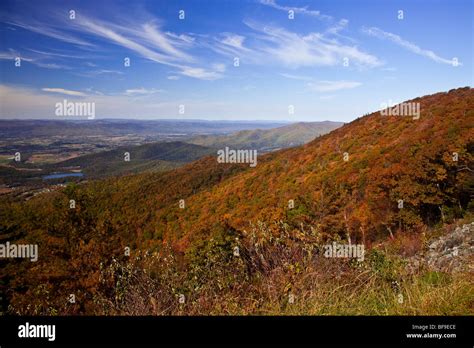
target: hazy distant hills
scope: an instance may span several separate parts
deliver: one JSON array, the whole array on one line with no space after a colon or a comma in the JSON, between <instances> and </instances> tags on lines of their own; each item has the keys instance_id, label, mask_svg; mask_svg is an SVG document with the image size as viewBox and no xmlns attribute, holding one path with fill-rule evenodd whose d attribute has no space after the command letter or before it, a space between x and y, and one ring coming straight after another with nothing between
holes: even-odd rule
<instances>
[{"instance_id":1,"label":"hazy distant hills","mask_svg":"<svg viewBox=\"0 0 474 348\"><path fill-rule=\"evenodd\" d=\"M241 130L258 128L265 129L277 127L284 125L285 123L279 122L239 121L217 121L195 120L153 120L113 119L98 119L96 120L0 120L0 138L13 138L20 137L29 138L33 137L64 136L97 136L101 135L116 136L131 134L138 135L181 134L181 135L204 134L225 134Z\"/></svg>"},{"instance_id":2,"label":"hazy distant hills","mask_svg":"<svg viewBox=\"0 0 474 348\"><path fill-rule=\"evenodd\" d=\"M142 172L161 171L175 168L185 163L193 161L210 154L214 152L213 150L202 146L180 142L160 142L128 147L121 147L116 149L78 157L58 163L50 167L60 170L79 168L89 178L93 178ZM129 161L124 160L129 156Z\"/></svg>"},{"instance_id":3,"label":"hazy distant hills","mask_svg":"<svg viewBox=\"0 0 474 348\"><path fill-rule=\"evenodd\" d=\"M186 143L177 141L152 143L137 146L121 147L117 149L78 157L55 164L52 168L61 168L65 169L73 167L79 168L90 178L154 171L161 171L175 168L185 163L193 161L210 154L215 154L215 149L227 147L242 149L246 148L257 149L262 151L295 146L305 143L342 125L342 123L325 121L327 122L298 123L272 129L264 130L260 129L243 131L223 136L202 136L191 139ZM130 161L125 161L124 157L127 151L130 155Z\"/></svg>"},{"instance_id":4,"label":"hazy distant hills","mask_svg":"<svg viewBox=\"0 0 474 348\"><path fill-rule=\"evenodd\" d=\"M207 135L197 136L187 141L199 145L216 148L222 148L226 146L237 149L257 149L262 151L266 151L295 146L304 144L319 136L328 133L344 124L340 122L323 121L325 122L301 122L270 129L243 130L229 135Z\"/></svg>"}]
</instances>

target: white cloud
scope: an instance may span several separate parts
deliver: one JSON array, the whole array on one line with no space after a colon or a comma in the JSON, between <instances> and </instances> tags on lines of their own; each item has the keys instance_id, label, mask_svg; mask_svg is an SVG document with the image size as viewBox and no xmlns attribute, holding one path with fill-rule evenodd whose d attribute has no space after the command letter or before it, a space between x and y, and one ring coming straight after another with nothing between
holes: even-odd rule
<instances>
[{"instance_id":1,"label":"white cloud","mask_svg":"<svg viewBox=\"0 0 474 348\"><path fill-rule=\"evenodd\" d=\"M298 75L284 73L280 73L280 75L289 79L299 80L306 81L312 81L313 79L311 77Z\"/></svg>"},{"instance_id":2,"label":"white cloud","mask_svg":"<svg viewBox=\"0 0 474 348\"><path fill-rule=\"evenodd\" d=\"M72 69L71 67L64 65L55 63L51 63L41 62L36 60L32 60L32 63L40 67L50 69L59 69L68 70Z\"/></svg>"},{"instance_id":3,"label":"white cloud","mask_svg":"<svg viewBox=\"0 0 474 348\"><path fill-rule=\"evenodd\" d=\"M337 34L341 31L345 29L348 25L349 21L346 19L341 19L341 20L337 22L337 23L326 30L326 33Z\"/></svg>"},{"instance_id":4,"label":"white cloud","mask_svg":"<svg viewBox=\"0 0 474 348\"><path fill-rule=\"evenodd\" d=\"M363 84L359 83L361 82L351 81L347 81L341 80L343 81L323 81L311 82L307 83L307 85L311 90L319 92L332 92L340 90L349 89L355 88Z\"/></svg>"},{"instance_id":5,"label":"white cloud","mask_svg":"<svg viewBox=\"0 0 474 348\"><path fill-rule=\"evenodd\" d=\"M131 50L143 57L158 63L170 66L178 69L178 73L185 76L203 80L215 80L223 77L222 73L225 69L224 64L216 64L210 67L198 66L194 64L190 67L189 63L193 63L197 60L190 55L178 49L176 46L188 46L193 44L194 40L191 36L185 35L179 35L161 32L158 26L148 22L138 28L124 28L113 23L106 23L81 17L82 19L77 22L82 29L111 41L116 44Z\"/></svg>"},{"instance_id":6,"label":"white cloud","mask_svg":"<svg viewBox=\"0 0 474 348\"><path fill-rule=\"evenodd\" d=\"M226 68L225 64L219 63L215 64L214 63L212 67L215 71L220 72L225 72Z\"/></svg>"},{"instance_id":7,"label":"white cloud","mask_svg":"<svg viewBox=\"0 0 474 348\"><path fill-rule=\"evenodd\" d=\"M321 12L316 10L310 10L306 7L296 7L284 6L277 4L275 0L259 0L260 3L282 11L289 12L287 11L293 10L295 14L299 13L300 14L306 15L318 18L327 20L333 18L330 16L321 14Z\"/></svg>"},{"instance_id":8,"label":"white cloud","mask_svg":"<svg viewBox=\"0 0 474 348\"><path fill-rule=\"evenodd\" d=\"M82 19L77 22L82 29L111 41L116 44L131 50L145 58L155 62L177 68L179 74L190 77L203 80L214 80L223 77L221 73L225 70L225 66L221 64L217 64L209 68L201 66L191 66L188 64L196 61L196 59L190 55L185 53L174 46L193 44L193 40L190 36L184 35L166 34L160 31L158 26L150 23L146 23L139 28L124 28L113 23L108 23L96 21L82 17Z\"/></svg>"},{"instance_id":9,"label":"white cloud","mask_svg":"<svg viewBox=\"0 0 474 348\"><path fill-rule=\"evenodd\" d=\"M156 48L161 50L166 53L175 60L192 61L193 59L191 56L178 49L174 47L173 42L169 40L170 35L167 35L159 30L158 27L150 23L146 23L142 26L143 28L143 37L147 42L152 44ZM178 35L177 39L178 38L182 39Z\"/></svg>"},{"instance_id":10,"label":"white cloud","mask_svg":"<svg viewBox=\"0 0 474 348\"><path fill-rule=\"evenodd\" d=\"M340 32L346 29L347 29L349 22L347 19L342 19L330 27L325 31L325 35L333 35L338 37L349 41L353 43L357 42L358 41L346 35L342 35Z\"/></svg>"},{"instance_id":11,"label":"white cloud","mask_svg":"<svg viewBox=\"0 0 474 348\"><path fill-rule=\"evenodd\" d=\"M395 34L384 31L376 27L365 28L365 26L362 30L365 34L385 40L388 40L418 55L426 57L438 63L442 63L446 64L453 65L453 60L443 58L434 53L433 51L420 48L420 47L413 43L403 39L399 36ZM460 61L458 65L462 65Z\"/></svg>"},{"instance_id":12,"label":"white cloud","mask_svg":"<svg viewBox=\"0 0 474 348\"><path fill-rule=\"evenodd\" d=\"M0 52L0 59L7 60L13 60L16 58L20 57L21 59L22 60L30 62L34 60L33 59L24 57L15 51L10 49L8 52Z\"/></svg>"},{"instance_id":13,"label":"white cloud","mask_svg":"<svg viewBox=\"0 0 474 348\"><path fill-rule=\"evenodd\" d=\"M133 96L134 95L147 95L163 92L163 90L155 89L154 88L150 89L146 89L142 87L141 88L133 89L128 89L125 91L125 95Z\"/></svg>"},{"instance_id":14,"label":"white cloud","mask_svg":"<svg viewBox=\"0 0 474 348\"><path fill-rule=\"evenodd\" d=\"M86 94L82 92L64 89L62 88L42 88L42 91L46 92L62 94L72 96L86 96Z\"/></svg>"},{"instance_id":15,"label":"white cloud","mask_svg":"<svg viewBox=\"0 0 474 348\"><path fill-rule=\"evenodd\" d=\"M108 76L113 75L119 76L124 75L124 72L116 70L102 69L96 69L98 70L94 70L82 72L75 72L74 74L78 76L86 77L91 78L95 78L99 76L104 75Z\"/></svg>"},{"instance_id":16,"label":"white cloud","mask_svg":"<svg viewBox=\"0 0 474 348\"><path fill-rule=\"evenodd\" d=\"M215 80L221 78L223 75L218 72L214 71L210 71L202 68L197 68L184 66L182 69L179 73L185 76L191 77L203 80Z\"/></svg>"},{"instance_id":17,"label":"white cloud","mask_svg":"<svg viewBox=\"0 0 474 348\"><path fill-rule=\"evenodd\" d=\"M63 58L81 59L85 59L83 55L79 56L80 55L75 55L63 53L52 52L48 52L40 50L32 49L30 47L29 51L39 54L48 58L58 57Z\"/></svg>"},{"instance_id":18,"label":"white cloud","mask_svg":"<svg viewBox=\"0 0 474 348\"><path fill-rule=\"evenodd\" d=\"M375 67L383 64L378 58L362 51L355 46L351 46L343 44L334 39L328 39L324 34L316 33L311 33L304 35L288 31L283 28L262 25L254 21L243 21L246 25L262 34L258 37L266 43L262 43L255 50L261 51L266 63L272 58L288 67L295 68L306 66L329 66L342 65L343 59L347 57L354 65L366 67Z\"/></svg>"},{"instance_id":19,"label":"white cloud","mask_svg":"<svg viewBox=\"0 0 474 348\"><path fill-rule=\"evenodd\" d=\"M175 39L174 44L177 46L190 47L194 44L195 40L195 38L189 35L183 34L175 34L170 32L166 32L166 35L173 39Z\"/></svg>"},{"instance_id":20,"label":"white cloud","mask_svg":"<svg viewBox=\"0 0 474 348\"><path fill-rule=\"evenodd\" d=\"M40 58L29 56L25 56L14 50L12 48L7 52L0 52L0 59L7 60L15 60L16 58L20 58L20 62L27 62L43 68L52 69L63 69L67 70L71 69L71 67L64 65L45 61L45 58Z\"/></svg>"},{"instance_id":21,"label":"white cloud","mask_svg":"<svg viewBox=\"0 0 474 348\"><path fill-rule=\"evenodd\" d=\"M95 46L88 42L73 35L67 34L62 30L57 29L45 24L38 21L33 21L29 18L31 24L27 24L16 19L6 22L11 25L43 35L65 42L76 45L92 47Z\"/></svg>"},{"instance_id":22,"label":"white cloud","mask_svg":"<svg viewBox=\"0 0 474 348\"><path fill-rule=\"evenodd\" d=\"M77 20L78 27L90 33L108 40L118 45L126 48L148 59L159 63L171 65L169 56L150 49L139 43L138 43L111 29L106 24L98 22L82 17Z\"/></svg>"},{"instance_id":23,"label":"white cloud","mask_svg":"<svg viewBox=\"0 0 474 348\"><path fill-rule=\"evenodd\" d=\"M167 77L167 79L172 80L179 80L180 78L180 77L175 75L171 75Z\"/></svg>"},{"instance_id":24,"label":"white cloud","mask_svg":"<svg viewBox=\"0 0 474 348\"><path fill-rule=\"evenodd\" d=\"M90 73L98 75L105 74L116 74L121 75L125 74L121 71L114 70L102 69L98 69L100 70L95 70Z\"/></svg>"},{"instance_id":25,"label":"white cloud","mask_svg":"<svg viewBox=\"0 0 474 348\"><path fill-rule=\"evenodd\" d=\"M245 37L234 33L230 33L226 32L221 34L217 37L214 38L212 42L207 42L203 41L201 44L205 47L208 48L221 55L232 58L238 57L242 60L245 60L246 63L258 63L260 60L259 52L257 52L249 48L244 46Z\"/></svg>"},{"instance_id":26,"label":"white cloud","mask_svg":"<svg viewBox=\"0 0 474 348\"><path fill-rule=\"evenodd\" d=\"M240 35L229 33L222 33L223 37L225 37L220 41L224 44L238 49L246 49L243 47L243 43L245 39L245 37Z\"/></svg>"}]
</instances>

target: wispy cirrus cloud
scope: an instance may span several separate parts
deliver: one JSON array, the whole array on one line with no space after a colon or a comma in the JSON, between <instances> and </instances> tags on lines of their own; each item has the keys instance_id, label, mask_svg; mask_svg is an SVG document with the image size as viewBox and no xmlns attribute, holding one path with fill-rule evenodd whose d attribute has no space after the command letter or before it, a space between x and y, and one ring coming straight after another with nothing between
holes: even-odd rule
<instances>
[{"instance_id":1,"label":"wispy cirrus cloud","mask_svg":"<svg viewBox=\"0 0 474 348\"><path fill-rule=\"evenodd\" d=\"M49 57L38 56L37 54L31 55L26 55L22 54L15 50L9 48L9 51L0 52L0 59L5 60L12 60L13 63L17 58L20 58L20 62L27 62L43 68L50 69L61 69L68 70L72 68L68 66L49 61Z\"/></svg>"},{"instance_id":2,"label":"wispy cirrus cloud","mask_svg":"<svg viewBox=\"0 0 474 348\"><path fill-rule=\"evenodd\" d=\"M354 81L349 81L341 80L339 81L324 81L308 82L307 84L308 88L314 91L321 92L332 92L347 89L352 89L358 87L362 85L362 83Z\"/></svg>"},{"instance_id":3,"label":"wispy cirrus cloud","mask_svg":"<svg viewBox=\"0 0 474 348\"><path fill-rule=\"evenodd\" d=\"M124 94L130 96L142 96L149 95L157 93L163 92L163 90L157 89L151 88L153 89L148 89L141 87L142 88L131 89L127 89Z\"/></svg>"},{"instance_id":4,"label":"wispy cirrus cloud","mask_svg":"<svg viewBox=\"0 0 474 348\"><path fill-rule=\"evenodd\" d=\"M413 43L402 38L398 35L388 32L382 30L376 27L372 27L368 28L363 26L362 32L368 35L384 40L388 40L409 51L418 55L426 57L438 63L442 63L446 64L453 65L453 60L440 57L440 56L430 50L420 48L419 46ZM462 65L459 61L458 65Z\"/></svg>"},{"instance_id":5,"label":"wispy cirrus cloud","mask_svg":"<svg viewBox=\"0 0 474 348\"><path fill-rule=\"evenodd\" d=\"M5 60L13 60L17 58L21 58L21 60L32 62L33 60L33 59L21 56L19 53L14 50L10 49L8 51L0 52L0 59Z\"/></svg>"},{"instance_id":6,"label":"wispy cirrus cloud","mask_svg":"<svg viewBox=\"0 0 474 348\"><path fill-rule=\"evenodd\" d=\"M75 75L84 77L93 78L104 75L114 76L112 75L119 76L124 75L124 71L105 69L94 69L96 70L91 70L83 72L75 72Z\"/></svg>"},{"instance_id":7,"label":"wispy cirrus cloud","mask_svg":"<svg viewBox=\"0 0 474 348\"><path fill-rule=\"evenodd\" d=\"M59 64L55 63L45 63L38 61L33 61L33 65L34 64L37 66L48 69L57 69L68 70L72 69L72 68L66 65Z\"/></svg>"},{"instance_id":8,"label":"wispy cirrus cloud","mask_svg":"<svg viewBox=\"0 0 474 348\"><path fill-rule=\"evenodd\" d=\"M103 56L93 55L88 52L84 54L80 52L76 51L72 53L68 51L58 51L30 48L26 49L40 59L46 59L50 60L54 59L64 61L69 61L70 59L79 60L87 60L101 59L106 58Z\"/></svg>"},{"instance_id":9,"label":"wispy cirrus cloud","mask_svg":"<svg viewBox=\"0 0 474 348\"><path fill-rule=\"evenodd\" d=\"M222 77L222 74L216 71L210 71L202 68L188 67L183 67L179 74L186 76L204 80L214 80L218 79Z\"/></svg>"},{"instance_id":10,"label":"wispy cirrus cloud","mask_svg":"<svg viewBox=\"0 0 474 348\"><path fill-rule=\"evenodd\" d=\"M86 96L86 94L82 92L78 91L71 90L60 88L42 88L41 90L45 92L53 93L71 96L82 97Z\"/></svg>"},{"instance_id":11,"label":"wispy cirrus cloud","mask_svg":"<svg viewBox=\"0 0 474 348\"><path fill-rule=\"evenodd\" d=\"M295 74L280 73L280 75L286 78L296 80L306 81L310 81L314 80L312 78L308 76L294 75Z\"/></svg>"},{"instance_id":12,"label":"wispy cirrus cloud","mask_svg":"<svg viewBox=\"0 0 474 348\"><path fill-rule=\"evenodd\" d=\"M65 42L75 45L79 46L83 46L94 47L93 44L83 39L65 32L64 31L50 25L47 25L42 22L30 19L28 24L25 21L18 18L14 18L3 22L10 25L40 34L46 36Z\"/></svg>"},{"instance_id":13,"label":"wispy cirrus cloud","mask_svg":"<svg viewBox=\"0 0 474 348\"><path fill-rule=\"evenodd\" d=\"M212 39L212 41L208 42L204 40L199 44L217 53L222 56L233 58L237 57L240 59L244 59L246 63L255 64L260 61L260 53L246 46L245 43L246 37L242 35L228 32L225 32Z\"/></svg>"},{"instance_id":14,"label":"wispy cirrus cloud","mask_svg":"<svg viewBox=\"0 0 474 348\"><path fill-rule=\"evenodd\" d=\"M282 27L268 26L255 21L245 20L244 23L250 28L258 32L261 41L258 47L253 49L266 57L267 61L272 58L283 65L295 68L309 66L333 66L342 64L344 58L350 59L353 64L362 67L376 67L384 64L378 58L361 50L356 46L347 45L340 42L336 39L330 38L327 35L315 32L306 34L301 34L289 31Z\"/></svg>"},{"instance_id":15,"label":"wispy cirrus cloud","mask_svg":"<svg viewBox=\"0 0 474 348\"><path fill-rule=\"evenodd\" d=\"M236 49L243 50L248 50L247 48L243 47L243 42L244 44L245 37L241 35L229 33L223 33L221 43L227 46L232 47Z\"/></svg>"},{"instance_id":16,"label":"wispy cirrus cloud","mask_svg":"<svg viewBox=\"0 0 474 348\"><path fill-rule=\"evenodd\" d=\"M72 22L62 15L54 14L42 21L34 21L17 19L5 22L20 28L44 35L67 43L76 45L85 50L95 46L86 39L98 39L129 50L139 56L159 64L167 65L176 69L175 73L194 78L206 80L213 80L223 77L222 71L214 70L212 65L208 66L195 57L191 53L186 51L194 47L194 38L186 34L176 34L162 30L161 22L153 17L128 19L124 20L114 19L103 20L89 16L84 12ZM68 57L64 54L43 52L36 50L38 54L51 57L66 58L80 58L80 55ZM38 66L50 68L61 68L60 64L47 62L47 64L40 62ZM85 75L95 74L95 72L86 72ZM90 55L83 58L90 60ZM61 31L56 28L61 25Z\"/></svg>"},{"instance_id":17,"label":"wispy cirrus cloud","mask_svg":"<svg viewBox=\"0 0 474 348\"><path fill-rule=\"evenodd\" d=\"M96 35L113 43L128 49L143 57L152 61L178 69L176 73L188 77L205 80L215 80L223 77L223 70L219 69L220 65L202 66L196 62L199 60L188 53L177 47L192 47L194 44L194 40L191 36L183 34L180 35L162 32L159 26L152 22L140 24L134 27L118 25L115 23L106 22L82 17L77 23L79 29L87 31L90 34Z\"/></svg>"},{"instance_id":18,"label":"wispy cirrus cloud","mask_svg":"<svg viewBox=\"0 0 474 348\"><path fill-rule=\"evenodd\" d=\"M96 75L107 74L113 74L121 75L125 74L121 71L115 70L103 69L99 69L91 72L91 73Z\"/></svg>"},{"instance_id":19,"label":"wispy cirrus cloud","mask_svg":"<svg viewBox=\"0 0 474 348\"><path fill-rule=\"evenodd\" d=\"M309 90L323 93L341 91L339 90L352 89L361 86L363 83L355 81L337 80L331 80L333 81L325 80L316 80L310 76L294 75L295 74L280 73L280 75L286 78L301 81L307 81L306 86ZM320 99L329 99L335 96L321 96Z\"/></svg>"},{"instance_id":20,"label":"wispy cirrus cloud","mask_svg":"<svg viewBox=\"0 0 474 348\"><path fill-rule=\"evenodd\" d=\"M343 30L347 28L349 21L346 19L341 19L336 23L328 28L326 31L326 33L335 34L337 34Z\"/></svg>"},{"instance_id":21,"label":"wispy cirrus cloud","mask_svg":"<svg viewBox=\"0 0 474 348\"><path fill-rule=\"evenodd\" d=\"M188 36L184 35L173 35L170 33L166 33L162 32L158 26L152 23L146 23L142 25L143 33L139 33L146 41L154 47L160 50L176 60L180 60L190 62L194 61L194 58L190 55L178 48L178 46L192 46L193 42Z\"/></svg>"},{"instance_id":22,"label":"wispy cirrus cloud","mask_svg":"<svg viewBox=\"0 0 474 348\"><path fill-rule=\"evenodd\" d=\"M311 10L307 8L309 7L296 7L279 5L275 0L259 0L259 3L264 5L269 6L275 9L287 12L291 10L296 14L301 14L327 20L332 19L332 17L331 16L322 14L320 11L316 10Z\"/></svg>"},{"instance_id":23,"label":"wispy cirrus cloud","mask_svg":"<svg viewBox=\"0 0 474 348\"><path fill-rule=\"evenodd\" d=\"M171 61L174 60L172 56L154 50L113 29L113 25L101 21L95 20L82 16L75 24L75 29L80 30L99 37L115 44L123 47L135 52L136 53L145 58L163 64L172 65ZM128 28L123 28L124 31L129 30Z\"/></svg>"},{"instance_id":24,"label":"wispy cirrus cloud","mask_svg":"<svg viewBox=\"0 0 474 348\"><path fill-rule=\"evenodd\" d=\"M223 69L215 69L215 65L207 66L203 66L199 63L197 58L186 52L182 49L193 47L194 43L194 39L190 36L185 34L180 35L162 31L159 25L153 20L143 23L124 25L108 21L102 21L83 16L75 22L76 30L81 30L106 40L116 45L129 49L144 58L160 64L166 65L177 69L176 73L188 77L205 80L215 80L223 77L222 73Z\"/></svg>"},{"instance_id":25,"label":"wispy cirrus cloud","mask_svg":"<svg viewBox=\"0 0 474 348\"><path fill-rule=\"evenodd\" d=\"M322 15L319 11L310 10L306 7L296 7L279 5L275 0L259 0L259 3L279 10L286 11L292 10L297 13L325 19L323 25L327 27L319 32L303 33L289 30L283 27L275 25L267 25L251 19L244 19L243 23L255 32L244 36L240 34L226 32L215 38L214 44L208 46L219 54L237 57L244 59L246 63L257 64L281 64L285 66L295 68L313 66L333 66L342 64L344 58L348 58L356 67L376 67L385 64L374 55L365 52L355 45L356 40L341 33L348 28L349 20L341 19L336 22L331 16ZM342 42L350 42L350 44Z\"/></svg>"}]
</instances>

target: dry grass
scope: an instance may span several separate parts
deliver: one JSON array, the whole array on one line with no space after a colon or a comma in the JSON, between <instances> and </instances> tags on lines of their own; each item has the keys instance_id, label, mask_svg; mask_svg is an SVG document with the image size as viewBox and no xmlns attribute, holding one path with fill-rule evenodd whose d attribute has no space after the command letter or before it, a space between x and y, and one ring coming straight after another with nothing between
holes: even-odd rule
<instances>
[{"instance_id":1,"label":"dry grass","mask_svg":"<svg viewBox=\"0 0 474 348\"><path fill-rule=\"evenodd\" d=\"M449 274L424 270L414 274L407 273L403 258L375 249L368 252L363 262L325 258L319 251L318 246L307 238L303 241L285 235L285 229L279 239L272 236L264 226L259 226L238 243L234 237L215 238L189 256L185 267L170 254L138 257L138 262L124 265L115 261L104 274L104 281L109 292L101 292L96 299L103 309L96 314L129 315L474 315L474 287L472 274L466 273ZM241 251L238 257L231 256L236 243ZM184 304L178 301L181 294L185 296Z\"/></svg>"}]
</instances>

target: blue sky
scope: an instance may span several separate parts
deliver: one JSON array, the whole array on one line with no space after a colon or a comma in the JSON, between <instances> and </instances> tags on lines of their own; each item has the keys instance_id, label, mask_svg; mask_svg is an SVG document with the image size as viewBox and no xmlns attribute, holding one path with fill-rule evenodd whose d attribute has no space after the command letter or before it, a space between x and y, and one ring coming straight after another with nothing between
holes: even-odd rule
<instances>
[{"instance_id":1,"label":"blue sky","mask_svg":"<svg viewBox=\"0 0 474 348\"><path fill-rule=\"evenodd\" d=\"M473 2L469 0L420 0L394 1L367 0L295 1L283 0L89 1L25 1L3 0L0 5L0 70L1 118L54 118L55 104L64 100L95 103L96 118L186 118L230 120L349 121L365 113L380 109L383 103L398 102L419 96L465 86L473 86ZM130 58L130 66L123 65L126 58ZM180 10L184 10L184 19L179 18ZM179 113L180 105L184 105L184 113ZM19 56L21 65L14 66Z\"/></svg>"}]
</instances>

